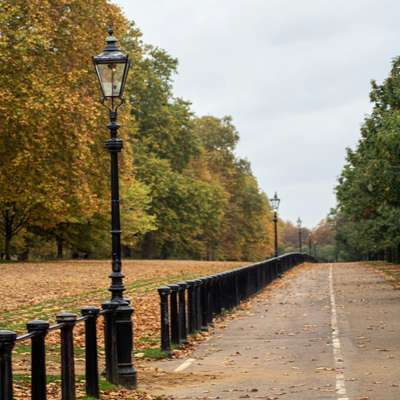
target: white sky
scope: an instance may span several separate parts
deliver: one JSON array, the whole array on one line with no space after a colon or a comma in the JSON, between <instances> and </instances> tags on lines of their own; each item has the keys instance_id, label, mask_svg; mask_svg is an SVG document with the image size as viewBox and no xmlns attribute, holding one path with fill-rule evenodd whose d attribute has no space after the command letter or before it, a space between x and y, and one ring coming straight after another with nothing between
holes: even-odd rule
<instances>
[{"instance_id":1,"label":"white sky","mask_svg":"<svg viewBox=\"0 0 400 400\"><path fill-rule=\"evenodd\" d=\"M113 0L123 8L127 17L135 21L144 35L144 41L163 48L179 60L179 73L175 80L175 94L191 101L197 115L211 114L220 117L231 114L241 137L237 153L249 160L261 187L270 197L276 189L281 199L281 217L295 221L300 215L306 226L311 227L319 222L335 204L333 188L344 161L345 147L354 146L359 136L359 129L365 114L370 111L369 99L370 79L380 82L388 75L391 60L400 53L400 2L395 0L213 0L192 1L185 0Z\"/></svg>"}]
</instances>

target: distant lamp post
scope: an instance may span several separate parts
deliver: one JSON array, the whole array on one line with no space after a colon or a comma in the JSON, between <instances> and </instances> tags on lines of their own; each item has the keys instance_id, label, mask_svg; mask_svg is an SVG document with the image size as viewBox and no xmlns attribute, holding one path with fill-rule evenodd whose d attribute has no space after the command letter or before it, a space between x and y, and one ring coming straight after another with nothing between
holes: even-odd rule
<instances>
[{"instance_id":1,"label":"distant lamp post","mask_svg":"<svg viewBox=\"0 0 400 400\"><path fill-rule=\"evenodd\" d=\"M277 258L279 254L278 249L278 212L280 203L280 199L278 197L277 192L275 192L274 197L270 199L271 206L273 211L274 211L274 219L273 217L274 225L274 244L275 248L274 255Z\"/></svg>"},{"instance_id":2,"label":"distant lamp post","mask_svg":"<svg viewBox=\"0 0 400 400\"><path fill-rule=\"evenodd\" d=\"M299 251L301 254L302 250L302 221L299 216L297 223L298 230L299 242Z\"/></svg>"},{"instance_id":3,"label":"distant lamp post","mask_svg":"<svg viewBox=\"0 0 400 400\"><path fill-rule=\"evenodd\" d=\"M309 255L311 256L312 254L312 237L311 233L309 233L308 240Z\"/></svg>"},{"instance_id":4,"label":"distant lamp post","mask_svg":"<svg viewBox=\"0 0 400 400\"><path fill-rule=\"evenodd\" d=\"M128 300L123 298L124 286L121 265L121 240L118 167L118 153L122 150L123 144L122 139L118 138L117 110L122 105L124 89L130 65L129 57L120 50L117 39L113 35L113 30L110 26L104 51L92 59L100 86L102 103L108 108L110 121L108 127L110 131L110 138L106 141L105 146L111 155L111 209L112 261L111 284L109 289L111 293L111 300L104 303L102 308L109 311L106 321L105 333L106 353L106 376L113 383L131 387L136 386L136 372L132 365L133 335L132 315L133 311Z\"/></svg>"}]
</instances>

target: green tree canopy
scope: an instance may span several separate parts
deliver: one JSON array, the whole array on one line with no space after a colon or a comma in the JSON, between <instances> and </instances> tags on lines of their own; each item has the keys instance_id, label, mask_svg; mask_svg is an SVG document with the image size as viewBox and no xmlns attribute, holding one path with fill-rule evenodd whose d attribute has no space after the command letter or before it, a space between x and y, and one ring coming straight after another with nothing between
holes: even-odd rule
<instances>
[{"instance_id":1,"label":"green tree canopy","mask_svg":"<svg viewBox=\"0 0 400 400\"><path fill-rule=\"evenodd\" d=\"M337 222L337 238L343 252L353 259L368 256L369 253L378 252L389 247L398 247L400 243L400 227L399 223L400 211L400 77L399 69L400 59L396 58L393 62L389 77L380 85L373 81L370 96L373 107L372 113L365 120L361 130L361 137L357 146L354 150L348 149L346 163L340 176L336 190L338 203L336 214Z\"/></svg>"}]
</instances>

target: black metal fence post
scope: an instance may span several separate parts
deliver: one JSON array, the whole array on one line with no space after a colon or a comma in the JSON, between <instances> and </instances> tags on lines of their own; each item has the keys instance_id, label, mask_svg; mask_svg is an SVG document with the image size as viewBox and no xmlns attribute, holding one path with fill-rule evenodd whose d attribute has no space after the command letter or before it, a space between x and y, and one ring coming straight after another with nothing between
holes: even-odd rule
<instances>
[{"instance_id":1,"label":"black metal fence post","mask_svg":"<svg viewBox=\"0 0 400 400\"><path fill-rule=\"evenodd\" d=\"M4 330L0 330L0 400L13 400L13 387L12 364L12 350L15 344L17 336L15 332L11 331Z\"/></svg>"},{"instance_id":2,"label":"black metal fence post","mask_svg":"<svg viewBox=\"0 0 400 400\"><path fill-rule=\"evenodd\" d=\"M170 329L169 308L169 304L168 299L170 292L170 288L166 286L158 288L160 299L160 312L161 334L161 350L169 356L171 351L170 340Z\"/></svg>"},{"instance_id":3,"label":"black metal fence post","mask_svg":"<svg viewBox=\"0 0 400 400\"><path fill-rule=\"evenodd\" d=\"M117 341L117 364L118 384L128 388L134 388L137 384L137 374L132 362L133 342L133 324L132 319L133 309L127 300L121 302L115 311L115 325Z\"/></svg>"},{"instance_id":4,"label":"black metal fence post","mask_svg":"<svg viewBox=\"0 0 400 400\"><path fill-rule=\"evenodd\" d=\"M223 274L223 291L225 299L224 306L225 311L229 311L231 309L232 297L232 290L231 285L230 272L226 270Z\"/></svg>"},{"instance_id":5,"label":"black metal fence post","mask_svg":"<svg viewBox=\"0 0 400 400\"><path fill-rule=\"evenodd\" d=\"M225 288L226 295L225 293L226 299L226 310L229 311L232 307L232 299L233 295L232 284L232 275L230 271L226 271L224 274Z\"/></svg>"},{"instance_id":6,"label":"black metal fence post","mask_svg":"<svg viewBox=\"0 0 400 400\"><path fill-rule=\"evenodd\" d=\"M236 305L236 295L235 276L236 275L235 271L230 271L229 274L230 292L230 309L233 309Z\"/></svg>"},{"instance_id":7,"label":"black metal fence post","mask_svg":"<svg viewBox=\"0 0 400 400\"><path fill-rule=\"evenodd\" d=\"M198 280L195 280L196 285L195 286L196 308L196 331L200 331L201 330L202 322L202 311L201 292L201 285L202 283L200 279L196 279Z\"/></svg>"},{"instance_id":8,"label":"black metal fence post","mask_svg":"<svg viewBox=\"0 0 400 400\"><path fill-rule=\"evenodd\" d=\"M279 273L278 269L279 261L279 257L274 259L273 268L273 276L272 280L276 279L278 277Z\"/></svg>"},{"instance_id":9,"label":"black metal fence post","mask_svg":"<svg viewBox=\"0 0 400 400\"><path fill-rule=\"evenodd\" d=\"M201 298L201 330L204 331L208 331L208 285L207 278L204 277L200 279L201 281L201 290L200 294Z\"/></svg>"},{"instance_id":10,"label":"black metal fence post","mask_svg":"<svg viewBox=\"0 0 400 400\"><path fill-rule=\"evenodd\" d=\"M246 296L244 297L248 298L251 294L252 290L251 273L250 269L246 269L245 272L246 291Z\"/></svg>"},{"instance_id":11,"label":"black metal fence post","mask_svg":"<svg viewBox=\"0 0 400 400\"><path fill-rule=\"evenodd\" d=\"M239 282L239 271L235 270L233 273L234 294L234 305L235 307L239 306L240 302Z\"/></svg>"},{"instance_id":12,"label":"black metal fence post","mask_svg":"<svg viewBox=\"0 0 400 400\"><path fill-rule=\"evenodd\" d=\"M211 293L210 291L211 299L211 304L212 320L218 314L218 310L217 303L218 302L217 297L217 287L218 277L217 275L213 275L211 278Z\"/></svg>"},{"instance_id":13,"label":"black metal fence post","mask_svg":"<svg viewBox=\"0 0 400 400\"><path fill-rule=\"evenodd\" d=\"M280 279L285 271L286 266L289 259L284 257L279 257L277 261L278 269L278 276Z\"/></svg>"},{"instance_id":14,"label":"black metal fence post","mask_svg":"<svg viewBox=\"0 0 400 400\"><path fill-rule=\"evenodd\" d=\"M212 325L213 321L213 287L214 277L210 275L207 279L208 288L207 295L207 321L208 325Z\"/></svg>"},{"instance_id":15,"label":"black metal fence post","mask_svg":"<svg viewBox=\"0 0 400 400\"><path fill-rule=\"evenodd\" d=\"M264 263L262 263L261 265L260 263L261 277L261 287L264 288L266 284L266 269Z\"/></svg>"},{"instance_id":16,"label":"black metal fence post","mask_svg":"<svg viewBox=\"0 0 400 400\"><path fill-rule=\"evenodd\" d=\"M96 324L100 309L96 307L89 307L81 308L81 315L89 318L85 320L85 361L86 395L98 399L100 398L99 387L98 357L97 346L97 333Z\"/></svg>"},{"instance_id":17,"label":"black metal fence post","mask_svg":"<svg viewBox=\"0 0 400 400\"><path fill-rule=\"evenodd\" d=\"M117 341L115 325L115 311L119 304L118 302L108 301L102 304L102 308L104 311L104 339L105 361L105 372L106 378L109 382L114 384L118 384L118 378L117 365L118 361L117 354Z\"/></svg>"},{"instance_id":18,"label":"black metal fence post","mask_svg":"<svg viewBox=\"0 0 400 400\"><path fill-rule=\"evenodd\" d=\"M233 271L229 271L228 274L228 279L229 297L229 309L233 309L235 305L235 296L234 277L234 273Z\"/></svg>"},{"instance_id":19,"label":"black metal fence post","mask_svg":"<svg viewBox=\"0 0 400 400\"><path fill-rule=\"evenodd\" d=\"M221 276L220 274L216 274L214 277L215 281L214 288L214 316L221 314L222 308L221 298L220 293L221 280Z\"/></svg>"},{"instance_id":20,"label":"black metal fence post","mask_svg":"<svg viewBox=\"0 0 400 400\"><path fill-rule=\"evenodd\" d=\"M256 277L257 281L256 288L257 292L261 290L262 286L262 281L261 270L260 265L257 265L256 268Z\"/></svg>"},{"instance_id":21,"label":"black metal fence post","mask_svg":"<svg viewBox=\"0 0 400 400\"><path fill-rule=\"evenodd\" d=\"M226 311L227 311L227 299L226 280L226 273L222 271L219 275L218 295L220 300L220 312L222 313Z\"/></svg>"},{"instance_id":22,"label":"black metal fence post","mask_svg":"<svg viewBox=\"0 0 400 400\"><path fill-rule=\"evenodd\" d=\"M50 324L46 321L38 320L34 320L27 323L27 329L29 333L36 333L31 339L31 368L32 372L31 391L31 396L32 400L46 400L47 396L46 383L46 368L45 345L45 340Z\"/></svg>"},{"instance_id":23,"label":"black metal fence post","mask_svg":"<svg viewBox=\"0 0 400 400\"><path fill-rule=\"evenodd\" d=\"M188 333L189 335L194 333L196 328L196 312L195 291L195 281L191 280L187 281L188 301Z\"/></svg>"},{"instance_id":24,"label":"black metal fence post","mask_svg":"<svg viewBox=\"0 0 400 400\"><path fill-rule=\"evenodd\" d=\"M178 293L178 304L179 316L179 320L180 330L179 328L180 336L180 343L186 344L187 342L187 330L186 297L186 293L187 283L185 282L179 282L178 285L179 286Z\"/></svg>"},{"instance_id":25,"label":"black metal fence post","mask_svg":"<svg viewBox=\"0 0 400 400\"><path fill-rule=\"evenodd\" d=\"M247 289L247 293L246 297L250 297L252 295L253 289L253 285L252 272L251 268L250 268L246 270L246 275Z\"/></svg>"},{"instance_id":26,"label":"black metal fence post","mask_svg":"<svg viewBox=\"0 0 400 400\"><path fill-rule=\"evenodd\" d=\"M58 324L64 324L61 328L61 370L62 400L76 400L75 381L74 351L73 342L73 329L76 322L77 316L71 313L62 313L57 315L56 319Z\"/></svg>"},{"instance_id":27,"label":"black metal fence post","mask_svg":"<svg viewBox=\"0 0 400 400\"><path fill-rule=\"evenodd\" d=\"M252 268L253 286L252 294L253 294L257 293L258 289L258 270L256 265L255 264Z\"/></svg>"},{"instance_id":28,"label":"black metal fence post","mask_svg":"<svg viewBox=\"0 0 400 400\"><path fill-rule=\"evenodd\" d=\"M180 340L180 325L179 321L178 302L177 296L179 285L173 284L168 286L171 290L170 297L170 312L171 334L171 343L179 346Z\"/></svg>"}]
</instances>

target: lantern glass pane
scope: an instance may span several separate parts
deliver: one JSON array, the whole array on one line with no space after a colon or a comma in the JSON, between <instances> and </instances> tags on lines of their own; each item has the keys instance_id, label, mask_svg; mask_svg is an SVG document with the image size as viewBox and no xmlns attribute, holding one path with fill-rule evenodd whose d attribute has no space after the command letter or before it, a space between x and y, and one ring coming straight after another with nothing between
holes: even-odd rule
<instances>
[{"instance_id":1,"label":"lantern glass pane","mask_svg":"<svg viewBox=\"0 0 400 400\"><path fill-rule=\"evenodd\" d=\"M125 66L125 63L114 63L112 64L97 64L96 67L104 96L107 97L121 97L121 87L123 82Z\"/></svg>"},{"instance_id":2,"label":"lantern glass pane","mask_svg":"<svg viewBox=\"0 0 400 400\"><path fill-rule=\"evenodd\" d=\"M276 193L274 197L270 199L271 205L273 210L276 211L278 210L280 202L280 200L277 196Z\"/></svg>"}]
</instances>

